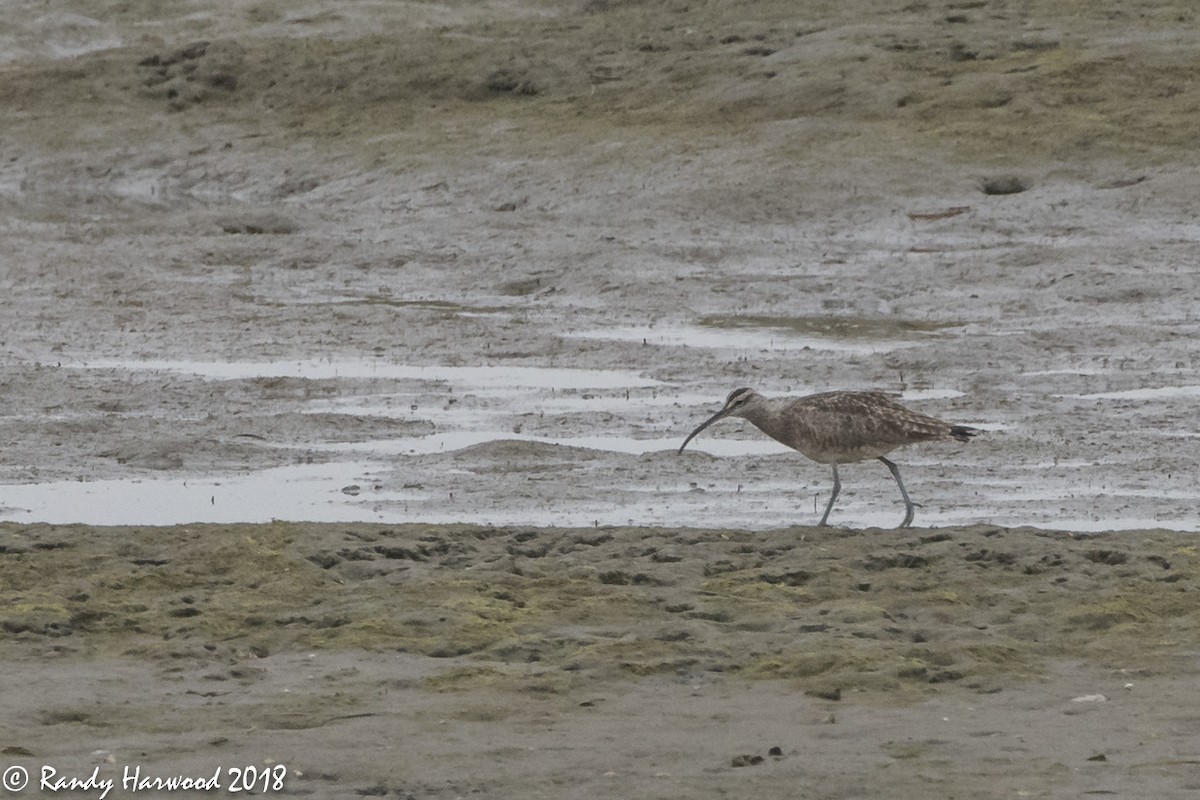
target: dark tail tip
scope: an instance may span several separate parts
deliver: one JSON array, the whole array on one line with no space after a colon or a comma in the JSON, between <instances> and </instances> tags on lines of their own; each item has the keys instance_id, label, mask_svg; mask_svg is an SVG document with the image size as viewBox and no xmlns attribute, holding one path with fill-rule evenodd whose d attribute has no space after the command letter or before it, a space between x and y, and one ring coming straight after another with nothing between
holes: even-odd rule
<instances>
[{"instance_id":1,"label":"dark tail tip","mask_svg":"<svg viewBox=\"0 0 1200 800\"><path fill-rule=\"evenodd\" d=\"M957 440L964 442L968 441L973 437L984 432L980 429L974 428L967 426L955 425L950 428L950 435Z\"/></svg>"}]
</instances>

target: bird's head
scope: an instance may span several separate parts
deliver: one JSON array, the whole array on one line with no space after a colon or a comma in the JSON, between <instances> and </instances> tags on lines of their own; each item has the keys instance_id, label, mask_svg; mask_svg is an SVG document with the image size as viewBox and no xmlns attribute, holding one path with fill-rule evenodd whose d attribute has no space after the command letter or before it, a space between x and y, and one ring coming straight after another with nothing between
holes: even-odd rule
<instances>
[{"instance_id":1,"label":"bird's head","mask_svg":"<svg viewBox=\"0 0 1200 800\"><path fill-rule=\"evenodd\" d=\"M744 411L748 405L762 397L751 388L739 388L729 394L723 408L714 415L700 425L688 435L679 449L680 454L690 441L702 431L723 418L731 416L740 417L744 415Z\"/></svg>"}]
</instances>

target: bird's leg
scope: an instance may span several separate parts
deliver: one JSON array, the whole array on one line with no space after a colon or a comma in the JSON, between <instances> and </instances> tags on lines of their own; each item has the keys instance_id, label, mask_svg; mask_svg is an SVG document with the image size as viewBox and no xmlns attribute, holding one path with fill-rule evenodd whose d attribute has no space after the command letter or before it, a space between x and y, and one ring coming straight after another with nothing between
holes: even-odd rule
<instances>
[{"instance_id":1,"label":"bird's leg","mask_svg":"<svg viewBox=\"0 0 1200 800\"><path fill-rule=\"evenodd\" d=\"M824 528L827 524L827 520L841 487L838 470L838 466L835 462L832 466L833 480L834 478L832 493L818 526Z\"/></svg>"},{"instance_id":2,"label":"bird's leg","mask_svg":"<svg viewBox=\"0 0 1200 800\"><path fill-rule=\"evenodd\" d=\"M881 456L877 458L888 467L897 483L906 507L906 514L903 521L899 526L901 528L909 527L913 519L915 505L911 500L901 479L897 465L885 457Z\"/></svg>"}]
</instances>

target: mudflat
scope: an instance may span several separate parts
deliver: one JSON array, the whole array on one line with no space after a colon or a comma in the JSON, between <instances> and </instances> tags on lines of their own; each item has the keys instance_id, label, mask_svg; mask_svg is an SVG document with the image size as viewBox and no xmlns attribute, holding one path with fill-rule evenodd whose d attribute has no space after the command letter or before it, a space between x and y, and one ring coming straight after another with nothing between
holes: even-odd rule
<instances>
[{"instance_id":1,"label":"mudflat","mask_svg":"<svg viewBox=\"0 0 1200 800\"><path fill-rule=\"evenodd\" d=\"M1176 532L1148 531L1086 536L989 526L896 531L799 528L759 531L640 528L556 529L281 524L108 529L5 525L2 531L5 584L0 601L6 686L0 718L7 760L35 770L48 763L64 775L121 777L128 766L150 775L211 775L219 767L286 768L286 793L318 797L712 797L748 794L819 797L1177 797L1195 790L1200 715L1192 701L1197 673L1195 592L1200 581L1200 552Z\"/></svg>"},{"instance_id":2,"label":"mudflat","mask_svg":"<svg viewBox=\"0 0 1200 800\"><path fill-rule=\"evenodd\" d=\"M0 617L0 748L7 765L120 783L123 775L241 778L286 774L282 792L319 797L974 797L1187 797L1196 791L1197 487L1196 231L1198 51L1191 3L1117 2L672 2L168 3L8 4L0 31ZM774 394L885 388L925 412L987 430L974 444L897 453L922 528L898 532L894 487L880 465L847 468L832 530L807 528L829 488L827 469L758 446L755 433L730 423L675 456L672 449L738 385Z\"/></svg>"},{"instance_id":3,"label":"mudflat","mask_svg":"<svg viewBox=\"0 0 1200 800\"><path fill-rule=\"evenodd\" d=\"M895 391L922 412L989 430L986 442L898 455L924 524L996 524L1096 531L1156 527L1200 531L1193 401L1200 394L1194 257L1196 56L1187 3L1011 4L716 2L345 3L260 2L245 8L130 2L101 14L31 5L10 9L0 39L0 208L0 383L3 393L0 517L15 521L123 523L336 519L554 525L647 524L768 528L801 523L829 486L828 472L758 449L734 458L664 457L737 386L776 396L846 388ZM894 495L879 467L848 468L837 524L894 525ZM214 490L185 512L178 488L281 468L233 503ZM731 422L692 445L698 452L745 433Z\"/></svg>"}]
</instances>

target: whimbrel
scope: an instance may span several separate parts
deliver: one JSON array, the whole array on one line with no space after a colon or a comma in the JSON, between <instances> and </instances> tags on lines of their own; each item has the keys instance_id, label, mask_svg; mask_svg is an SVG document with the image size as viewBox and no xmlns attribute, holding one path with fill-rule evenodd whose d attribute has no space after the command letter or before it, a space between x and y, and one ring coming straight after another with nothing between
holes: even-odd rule
<instances>
[{"instance_id":1,"label":"whimbrel","mask_svg":"<svg viewBox=\"0 0 1200 800\"><path fill-rule=\"evenodd\" d=\"M746 419L770 437L818 462L832 465L833 490L819 525L825 526L841 487L838 465L876 458L888 467L897 484L906 507L905 517L899 527L908 527L912 522L915 507L906 490L896 464L884 456L899 447L921 442L953 439L964 442L983 431L971 427L949 423L908 409L895 402L888 393L876 391L835 391L794 398L766 398L749 388L740 388L730 393L722 409L695 429L684 441L679 452L699 433L721 419L731 416Z\"/></svg>"}]
</instances>

